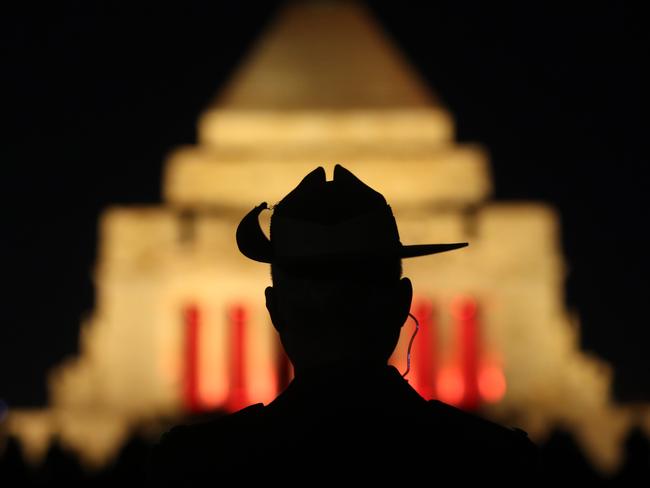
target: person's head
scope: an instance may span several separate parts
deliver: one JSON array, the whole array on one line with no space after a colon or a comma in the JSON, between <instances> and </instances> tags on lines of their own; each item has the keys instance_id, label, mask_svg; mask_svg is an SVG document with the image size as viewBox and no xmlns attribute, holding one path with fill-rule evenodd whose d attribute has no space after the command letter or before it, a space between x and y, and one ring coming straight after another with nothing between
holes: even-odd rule
<instances>
[{"instance_id":1,"label":"person's head","mask_svg":"<svg viewBox=\"0 0 650 488\"><path fill-rule=\"evenodd\" d=\"M299 268L272 264L271 269L273 286L265 290L267 308L284 347L296 370L326 364L338 364L358 362L368 364L385 364L395 348L399 337L401 327L407 319L411 303L412 289L410 280L401 277L401 263L399 259L377 261L332 263Z\"/></svg>"},{"instance_id":2,"label":"person's head","mask_svg":"<svg viewBox=\"0 0 650 488\"><path fill-rule=\"evenodd\" d=\"M343 167L336 165L333 181L326 181L324 169L320 167L308 174L299 185L274 207L271 222L270 241L259 228L258 216L267 204L256 207L242 220L237 231L237 242L242 253L252 259L271 264L272 286L265 290L267 310L296 371L323 365L356 363L385 364L397 345L401 328L408 316L412 298L411 280L402 277L401 259L454 249L467 244L433 244L414 246L402 246L391 209L382 195L363 183Z\"/></svg>"}]
</instances>

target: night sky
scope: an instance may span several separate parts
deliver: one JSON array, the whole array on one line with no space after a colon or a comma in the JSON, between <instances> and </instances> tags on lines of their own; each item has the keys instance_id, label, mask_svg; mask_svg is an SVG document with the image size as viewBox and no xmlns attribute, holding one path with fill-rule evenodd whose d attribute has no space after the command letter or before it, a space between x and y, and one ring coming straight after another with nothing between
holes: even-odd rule
<instances>
[{"instance_id":1,"label":"night sky","mask_svg":"<svg viewBox=\"0 0 650 488\"><path fill-rule=\"evenodd\" d=\"M57 9L18 12L0 17L3 136L1 145L2 235L0 242L3 287L0 335L0 398L10 405L44 405L47 370L66 356L76 354L80 321L93 308L94 294L91 272L95 262L98 214L111 204L154 204L161 201L161 173L166 154L177 145L194 142L196 121L281 3L183 1L174 9L102 6L94 2L57 2ZM454 115L458 141L481 142L490 153L497 200L523 199L548 202L560 212L563 244L569 271L566 282L566 303L581 316L581 345L615 366L615 390L619 401L650 401L648 282L650 240L645 229L648 222L647 76L642 73L648 54L647 18L623 3L552 8L548 2L519 2L499 8L494 2L434 2L370 2L372 12Z\"/></svg>"}]
</instances>

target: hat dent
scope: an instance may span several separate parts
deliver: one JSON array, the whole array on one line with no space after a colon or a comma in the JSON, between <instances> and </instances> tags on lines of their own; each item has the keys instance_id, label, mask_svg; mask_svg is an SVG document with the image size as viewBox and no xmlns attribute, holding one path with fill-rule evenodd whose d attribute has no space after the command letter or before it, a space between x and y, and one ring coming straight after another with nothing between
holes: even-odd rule
<instances>
[{"instance_id":1,"label":"hat dent","mask_svg":"<svg viewBox=\"0 0 650 488\"><path fill-rule=\"evenodd\" d=\"M371 259L375 257L404 258L424 256L466 247L469 243L402 245L393 214L383 195L364 183L338 163L334 169L334 180L327 182L324 167L319 166L304 177L300 183L275 206L271 219L271 240L267 238L259 223L259 214L269 206L264 202L252 209L242 220L237 229L236 238L239 249L246 257L259 262L270 263L281 261L329 260L344 259Z\"/></svg>"}]
</instances>

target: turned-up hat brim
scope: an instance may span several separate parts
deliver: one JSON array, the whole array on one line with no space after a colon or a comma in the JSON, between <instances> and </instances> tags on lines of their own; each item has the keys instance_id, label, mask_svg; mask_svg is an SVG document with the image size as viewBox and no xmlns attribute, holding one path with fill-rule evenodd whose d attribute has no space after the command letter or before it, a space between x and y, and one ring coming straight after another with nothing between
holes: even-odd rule
<instances>
[{"instance_id":1,"label":"turned-up hat brim","mask_svg":"<svg viewBox=\"0 0 650 488\"><path fill-rule=\"evenodd\" d=\"M241 221L237 229L236 238L239 249L244 255L253 260L266 263L284 262L329 261L384 258L409 258L435 254L465 247L467 243L403 245L400 241L395 219L383 196L366 185L339 164L335 166L333 182L326 182L324 169L320 167L308 174L299 185L276 206L271 222L271 239L267 238L260 225L259 214L269 206L264 202L252 209ZM284 207L308 205L301 197L319 199L318 191L339 190L333 198L345 198L343 208L351 208L351 216L336 222L316 222L303 218L297 218L289 212L277 211ZM353 213L356 208L363 208L358 214Z\"/></svg>"}]
</instances>

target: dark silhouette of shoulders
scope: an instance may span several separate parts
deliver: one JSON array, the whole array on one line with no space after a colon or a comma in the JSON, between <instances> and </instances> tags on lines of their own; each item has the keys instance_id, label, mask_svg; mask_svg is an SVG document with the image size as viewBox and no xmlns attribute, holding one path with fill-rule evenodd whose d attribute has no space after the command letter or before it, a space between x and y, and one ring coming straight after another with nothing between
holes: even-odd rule
<instances>
[{"instance_id":1,"label":"dark silhouette of shoulders","mask_svg":"<svg viewBox=\"0 0 650 488\"><path fill-rule=\"evenodd\" d=\"M384 373L360 386L360 396L348 395L346 382L333 386L341 395L332 395L327 381L293 382L276 400L268 405L256 404L224 417L196 424L175 427L164 435L154 451L152 461L152 482L159 486L177 486L205 479L237 479L241 481L263 481L304 482L344 475L348 479L379 480L392 479L445 479L450 476L460 481L484 480L523 481L530 485L537 471L537 449L522 430L510 429L437 401L426 401L416 393L394 368L390 367ZM356 401L362 394L368 401Z\"/></svg>"},{"instance_id":2,"label":"dark silhouette of shoulders","mask_svg":"<svg viewBox=\"0 0 650 488\"><path fill-rule=\"evenodd\" d=\"M155 448L152 465L155 484L171 486L225 483L250 484L255 481L270 485L366 485L418 481L460 484L496 482L536 485L536 448L523 433L493 423L439 402L426 402L388 362L398 342L412 305L413 289L410 279L403 277L401 260L464 248L468 243L402 245L393 212L384 197L340 165L335 166L333 180L327 181L323 166L312 171L272 209L269 238L263 230L258 216L269 207L265 201L251 210L239 223L236 234L238 248L247 258L271 265L272 286L265 287L265 302L270 318L297 376L277 398L267 405L255 405L214 421L172 429Z\"/></svg>"}]
</instances>

